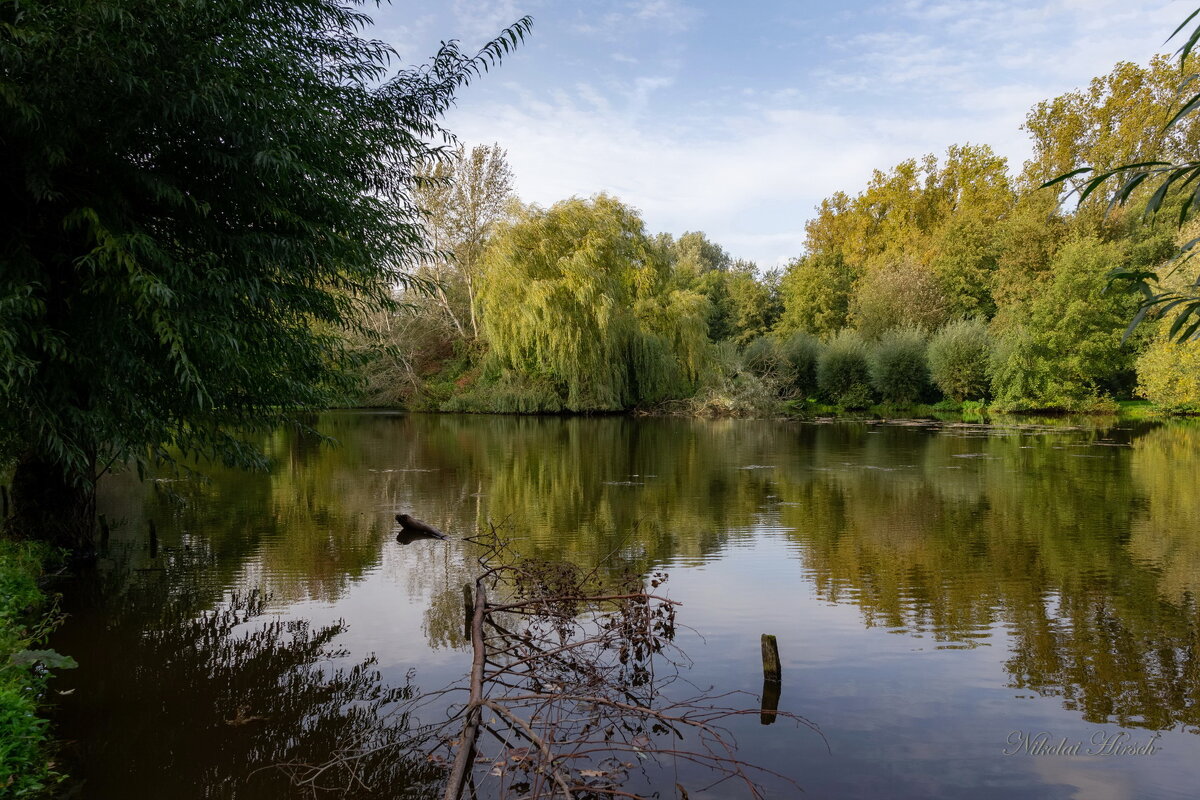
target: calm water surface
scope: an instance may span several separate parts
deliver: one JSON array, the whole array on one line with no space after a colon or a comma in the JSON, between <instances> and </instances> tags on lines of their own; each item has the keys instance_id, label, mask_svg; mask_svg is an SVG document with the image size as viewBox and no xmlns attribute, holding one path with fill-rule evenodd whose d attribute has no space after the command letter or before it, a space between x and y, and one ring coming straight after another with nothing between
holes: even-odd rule
<instances>
[{"instance_id":1,"label":"calm water surface","mask_svg":"<svg viewBox=\"0 0 1200 800\"><path fill-rule=\"evenodd\" d=\"M521 553L610 571L666 569L670 597L682 601L680 645L693 660L686 679L717 691L746 690L750 707L761 689L760 633L778 636L784 676L780 708L811 719L821 733L782 720L764 727L754 715L733 724L744 758L793 778L810 798L1075 798L1101 800L1196 797L1200 790L1200 497L1200 427L1187 424L1098 427L529 418L330 413L318 422L339 447L283 431L263 443L277 464L269 475L207 470L209 479L112 477L103 486L101 509L115 523L111 545L94 578L66 589L70 619L52 645L78 659L81 668L60 678L57 718L77 796L89 798L301 798L273 765L318 762L355 737L393 735L377 719L394 702L457 682L470 668L461 628L461 586L475 574L474 550L460 539L493 520ZM351 797L422 796L437 775L427 764L389 757L371 765L370 788L357 787ZM455 535L453 541L398 544L392 516L406 510ZM699 792L705 780L680 767L693 798L746 796L732 783ZM1154 752L1088 754L1123 733L1120 744ZM1040 733L1045 746L1082 743L1075 754L1036 754ZM796 789L767 780L774 797L792 797ZM154 552L147 533L152 519L158 534Z\"/></svg>"}]
</instances>

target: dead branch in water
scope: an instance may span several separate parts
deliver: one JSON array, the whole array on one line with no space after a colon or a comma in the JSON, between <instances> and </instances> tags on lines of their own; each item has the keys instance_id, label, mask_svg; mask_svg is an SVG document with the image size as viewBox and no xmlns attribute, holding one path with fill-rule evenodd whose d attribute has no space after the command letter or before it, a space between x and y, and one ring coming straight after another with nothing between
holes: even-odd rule
<instances>
[{"instance_id":1,"label":"dead branch in water","mask_svg":"<svg viewBox=\"0 0 1200 800\"><path fill-rule=\"evenodd\" d=\"M752 798L763 794L753 775L774 775L795 786L791 779L754 766L737 757L734 739L722 722L736 716L761 713L759 708L738 708L727 703L739 693L695 695L681 700L666 700L662 690L674 681L687 657L674 646L677 602L655 591L667 578L666 573L628 577L622 586L601 585L596 577L569 564L515 559L494 530L472 539L487 548L480 561L484 571L475 583L475 604L470 629L473 659L469 701L462 711L463 733L454 741L455 759L443 800L457 800L469 782L477 791L469 771L481 729L478 719L485 709L494 715L485 729L505 747L497 757L484 762L488 777L496 778L496 795L526 798L641 797L623 787L644 762L673 760L698 764L712 772L715 782L732 779L742 782ZM796 715L779 713L814 728Z\"/></svg>"},{"instance_id":2,"label":"dead branch in water","mask_svg":"<svg viewBox=\"0 0 1200 800\"><path fill-rule=\"evenodd\" d=\"M635 773L658 787L674 785L678 797L688 797L688 790L673 777L655 783L650 770L673 763L698 764L711 779L707 785L735 779L753 799L764 796L757 779L772 775L798 790L795 780L741 760L732 734L723 724L738 716L764 714L753 694L697 692L685 698L673 697L686 683L679 674L691 662L675 644L677 603L658 589L668 577L664 572L606 580L568 563L517 558L493 527L468 541L483 547L480 577L464 588L464 624L473 656L467 683L424 695L423 702L466 689L467 699L443 723L414 730L411 748L425 752L430 763L449 765L442 800L489 795L499 798L583 800L645 797L629 787ZM332 764L361 784L354 764L375 750L348 748L325 765L289 765L297 782L310 785ZM493 758L479 754L483 735L501 747ZM771 718L790 719L815 731L815 725L789 712L774 712ZM742 697L754 704L752 709L736 705Z\"/></svg>"}]
</instances>

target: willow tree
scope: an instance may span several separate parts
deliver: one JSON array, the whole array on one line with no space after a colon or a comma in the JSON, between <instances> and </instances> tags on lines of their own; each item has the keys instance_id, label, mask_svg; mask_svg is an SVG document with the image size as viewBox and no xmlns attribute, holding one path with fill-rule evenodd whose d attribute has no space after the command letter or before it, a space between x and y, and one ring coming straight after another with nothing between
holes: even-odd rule
<instances>
[{"instance_id":1,"label":"willow tree","mask_svg":"<svg viewBox=\"0 0 1200 800\"><path fill-rule=\"evenodd\" d=\"M695 389L707 348L707 303L701 295L670 286L669 270L644 233L643 224L636 212L608 195L588 199L570 199L545 210L532 207L497 233L485 259L485 273L480 292L483 330L494 355L508 371L553 382L570 411L617 410L674 397L686 397Z\"/></svg>"},{"instance_id":2,"label":"willow tree","mask_svg":"<svg viewBox=\"0 0 1200 800\"><path fill-rule=\"evenodd\" d=\"M437 155L449 135L437 123L458 90L516 46L532 23L525 17L473 57L445 44L428 65L389 73L397 55L387 45L361 36L369 20L352 0L0 0L0 193L7 212L0 216L0 441L14 470L17 529L77 546L90 535L94 481L108 465L131 458L150 461L171 451L251 463L255 455L235 433L249 426L274 425L299 409L324 406L342 396L353 380L342 334L367 310L384 308L425 246L411 196L413 169Z\"/></svg>"}]
</instances>

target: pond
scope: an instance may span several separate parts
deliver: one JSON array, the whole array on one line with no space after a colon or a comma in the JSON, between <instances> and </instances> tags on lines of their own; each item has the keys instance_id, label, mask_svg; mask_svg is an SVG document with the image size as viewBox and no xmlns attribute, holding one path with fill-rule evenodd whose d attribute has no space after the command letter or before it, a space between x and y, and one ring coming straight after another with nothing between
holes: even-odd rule
<instances>
[{"instance_id":1,"label":"pond","mask_svg":"<svg viewBox=\"0 0 1200 800\"><path fill-rule=\"evenodd\" d=\"M1200 526L1200 427L1185 423L1112 425L811 422L634 418L537 418L330 412L315 423L337 446L288 430L263 440L273 471L251 474L218 468L142 481L129 472L104 479L99 505L113 531L96 573L65 588L68 619L51 644L81 665L58 679L55 718L73 791L80 797L267 798L308 796L279 765L320 764L350 741L373 741L380 753L349 797L426 797L441 774L436 763L387 749L404 726L439 715L458 697L442 696L399 717L386 711L464 679L472 658L463 634L463 585L478 572L477 548L463 538L493 525L519 554L609 574L667 572L661 590L678 602L682 684L732 696L754 710L763 687L760 636L776 635L783 667L779 708L813 724L745 715L726 722L743 760L784 776L761 776L769 796L831 798L1086 798L1092 800L1192 797L1200 781ZM695 797L747 797L744 785L713 782L688 764L666 764L647 774L663 797L678 797L677 781ZM450 541L396 542L395 513L408 511L448 532Z\"/></svg>"}]
</instances>

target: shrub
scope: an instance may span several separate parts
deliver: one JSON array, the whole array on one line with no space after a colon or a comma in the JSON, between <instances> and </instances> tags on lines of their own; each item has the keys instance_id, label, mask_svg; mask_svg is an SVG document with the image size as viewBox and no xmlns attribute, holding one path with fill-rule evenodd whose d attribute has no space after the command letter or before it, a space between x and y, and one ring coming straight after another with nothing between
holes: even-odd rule
<instances>
[{"instance_id":1,"label":"shrub","mask_svg":"<svg viewBox=\"0 0 1200 800\"><path fill-rule=\"evenodd\" d=\"M58 621L54 606L36 585L44 561L50 554L49 549L38 544L0 540L0 796L13 798L42 796L59 777L52 768L49 723L37 715L51 668L69 668L75 662L52 651L31 651Z\"/></svg>"},{"instance_id":2,"label":"shrub","mask_svg":"<svg viewBox=\"0 0 1200 800\"><path fill-rule=\"evenodd\" d=\"M959 320L947 324L934 335L928 346L927 356L930 375L933 382L943 394L957 402L985 397L989 387L989 363L992 344L986 325L980 320Z\"/></svg>"},{"instance_id":3,"label":"shrub","mask_svg":"<svg viewBox=\"0 0 1200 800\"><path fill-rule=\"evenodd\" d=\"M991 388L994 400L991 409L1003 412L1042 411L1068 411L1084 413L1111 412L1116 408L1115 402L1100 395L1096 389L1078 380L1064 370L1060 354L1049 350L1039 342L1038 336L1019 324L1007 332L996 341L990 362Z\"/></svg>"},{"instance_id":4,"label":"shrub","mask_svg":"<svg viewBox=\"0 0 1200 800\"><path fill-rule=\"evenodd\" d=\"M1190 341L1182 343L1171 342L1165 335L1159 335L1137 361L1138 394L1171 413L1200 413L1200 342Z\"/></svg>"},{"instance_id":5,"label":"shrub","mask_svg":"<svg viewBox=\"0 0 1200 800\"><path fill-rule=\"evenodd\" d=\"M741 351L741 366L774 390L777 395L785 399L805 398L817 392L816 373L821 344L814 336L800 331L782 339L774 336L763 337L753 340Z\"/></svg>"},{"instance_id":6,"label":"shrub","mask_svg":"<svg viewBox=\"0 0 1200 800\"><path fill-rule=\"evenodd\" d=\"M732 340L716 343L712 349L708 375L704 385L683 407L686 413L697 416L722 417L758 417L771 415L779 410L777 394L779 384L777 374L781 368L781 360L776 341L766 336L753 341L740 351Z\"/></svg>"},{"instance_id":7,"label":"shrub","mask_svg":"<svg viewBox=\"0 0 1200 800\"><path fill-rule=\"evenodd\" d=\"M742 362L747 370L761 378L771 378L778 375L782 367L782 359L777 340L770 337L760 337L749 342L742 352Z\"/></svg>"},{"instance_id":8,"label":"shrub","mask_svg":"<svg viewBox=\"0 0 1200 800\"><path fill-rule=\"evenodd\" d=\"M822 346L816 337L804 332L798 332L780 341L778 348L782 363L781 385L782 395L791 398L806 398L818 392L817 372Z\"/></svg>"},{"instance_id":9,"label":"shrub","mask_svg":"<svg viewBox=\"0 0 1200 800\"><path fill-rule=\"evenodd\" d=\"M817 379L820 393L827 401L848 408L862 408L871 404L872 394L867 346L858 334L849 330L844 330L832 339L819 358L817 369Z\"/></svg>"},{"instance_id":10,"label":"shrub","mask_svg":"<svg viewBox=\"0 0 1200 800\"><path fill-rule=\"evenodd\" d=\"M900 328L884 333L871 355L869 365L872 386L883 402L899 405L909 405L921 399L927 394L929 386L929 372L926 360L926 342L921 332L913 328Z\"/></svg>"}]
</instances>

